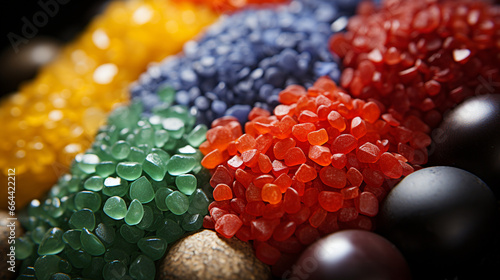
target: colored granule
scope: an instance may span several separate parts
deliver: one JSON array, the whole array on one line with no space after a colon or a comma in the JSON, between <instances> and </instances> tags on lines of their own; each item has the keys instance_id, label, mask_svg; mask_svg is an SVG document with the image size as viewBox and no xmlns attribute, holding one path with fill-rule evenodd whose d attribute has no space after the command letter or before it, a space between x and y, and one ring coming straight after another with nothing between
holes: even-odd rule
<instances>
[{"instance_id":1,"label":"colored granule","mask_svg":"<svg viewBox=\"0 0 500 280\"><path fill-rule=\"evenodd\" d=\"M193 3L207 5L216 12L220 13L229 12L244 8L250 6L261 5L265 5L280 4L289 2L289 0L240 0L236 1L232 0L185 0Z\"/></svg>"},{"instance_id":2,"label":"colored granule","mask_svg":"<svg viewBox=\"0 0 500 280\"><path fill-rule=\"evenodd\" d=\"M79 277L86 279L155 279L155 262L163 257L168 246L185 234L201 228L210 202L204 190L208 185L210 173L199 164L203 156L197 147L206 140L207 126L195 124L195 117L183 106L164 107L149 117L141 117L142 106L133 104L126 107L119 107L110 114L107 125L101 127L90 149L76 156L69 173L62 176L50 190L48 196L40 200L33 200L27 210L29 217L22 223L28 232L16 240L16 258L23 261L20 270L22 279L34 277L41 280L56 279L67 279Z\"/></svg>"},{"instance_id":3,"label":"colored granule","mask_svg":"<svg viewBox=\"0 0 500 280\"><path fill-rule=\"evenodd\" d=\"M442 114L469 96L497 92L497 85L500 81L499 68L500 35L497 31L500 27L500 8L487 1L450 0L446 1L406 1L392 0L384 1L380 10L367 2L359 6L358 14L350 19L346 33L334 35L330 41L332 51L342 58L345 68L342 74L340 85L349 89L352 95L365 100L372 98L379 100L396 119L400 119L402 115L409 114L419 117L432 127L436 126L442 118Z\"/></svg>"},{"instance_id":4,"label":"colored granule","mask_svg":"<svg viewBox=\"0 0 500 280\"><path fill-rule=\"evenodd\" d=\"M107 113L118 104L129 100L128 89L129 83L137 78L150 62L159 61L168 55L178 53L185 42L200 32L206 26L215 21L217 15L207 7L167 0L149 0L133 1L111 1L105 11L95 19L77 40L64 48L58 59L43 69L35 79L22 86L18 92L2 101L0 112L0 118L5 122L1 130L0 159L1 178L6 178L6 173L9 168L15 168L18 185L24 186L16 189L16 206L20 208L47 191L68 168L75 155L84 151L88 148L98 128L104 121ZM1 195L0 202L3 208L7 206L6 196ZM158 38L167 41L169 43L159 43Z\"/></svg>"},{"instance_id":5,"label":"colored granule","mask_svg":"<svg viewBox=\"0 0 500 280\"><path fill-rule=\"evenodd\" d=\"M430 144L429 127L412 115L398 123L390 113L383 113L378 102L353 98L341 89L329 78L321 77L307 90L301 86L291 85L279 94L280 105L275 108L273 116L263 109L255 108L250 112L249 120L244 127L246 134L234 117L223 117L213 122L207 133L207 141L200 145L200 150L205 156L200 163L213 172L210 184L214 189L216 200L209 205L210 215L205 217L204 226L210 228L227 237L235 236L244 241L253 240L257 258L273 267L277 275L291 264L286 260L292 260L308 245L320 237L340 229L355 228L373 230L373 218L377 215L379 203L398 180L412 172L426 161L426 147Z\"/></svg>"},{"instance_id":6,"label":"colored granule","mask_svg":"<svg viewBox=\"0 0 500 280\"><path fill-rule=\"evenodd\" d=\"M309 87L319 76L328 75L337 81L340 75L338 64L328 49L328 40L333 33L344 28L351 9L338 7L336 1L312 0L299 0L270 9L250 9L238 12L224 18L209 28L199 40L188 42L184 47L184 52L177 56L169 57L160 64L151 66L131 89L132 95L143 102L147 110L159 103L174 103L188 106L197 112L197 121L208 125L216 118L227 115L234 116L244 123L252 107L256 106L271 110L278 104L278 93L289 84L300 84ZM163 93L163 86L172 87L178 92L175 96ZM356 5L354 0L350 5Z\"/></svg>"}]
</instances>

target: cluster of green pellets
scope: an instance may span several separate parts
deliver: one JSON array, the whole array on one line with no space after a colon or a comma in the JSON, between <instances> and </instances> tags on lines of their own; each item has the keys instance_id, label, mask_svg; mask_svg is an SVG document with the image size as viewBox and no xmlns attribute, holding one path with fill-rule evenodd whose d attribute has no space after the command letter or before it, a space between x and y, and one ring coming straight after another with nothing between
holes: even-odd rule
<instances>
[{"instance_id":1,"label":"cluster of green pellets","mask_svg":"<svg viewBox=\"0 0 500 280\"><path fill-rule=\"evenodd\" d=\"M163 257L169 243L175 242L186 233L201 229L210 201L205 191L211 174L199 164L203 156L197 148L206 138L207 126L195 124L196 119L187 108L180 106L169 106L157 107L151 116L141 116L142 106L136 102L129 106L118 108L110 114L107 124L100 129L91 148L87 152L76 157L69 173L61 177L56 185L52 187L44 201L33 200L28 209L28 215L22 221L28 233L16 240L16 256L23 261L19 279L59 280L69 279L155 279L155 262Z\"/></svg>"}]
</instances>

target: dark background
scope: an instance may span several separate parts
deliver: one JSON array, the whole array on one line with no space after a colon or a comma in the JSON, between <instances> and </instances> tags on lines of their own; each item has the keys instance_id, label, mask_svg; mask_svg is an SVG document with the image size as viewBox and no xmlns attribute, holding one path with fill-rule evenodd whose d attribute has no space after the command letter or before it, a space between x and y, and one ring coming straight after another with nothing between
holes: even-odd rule
<instances>
[{"instance_id":1,"label":"dark background","mask_svg":"<svg viewBox=\"0 0 500 280\"><path fill-rule=\"evenodd\" d=\"M26 62L26 53L35 45L40 43L42 39L60 46L76 37L92 19L97 14L103 10L109 0L58 0L67 4L62 4L54 0L9 0L3 2L0 12L0 96L3 96L17 89L20 82L24 80L32 78L36 73L35 67ZM23 37L23 17L33 24L33 16L41 12L47 14L48 19L46 25L39 27L34 38L29 38L27 44L19 43L19 50L16 54L8 37L10 32ZM57 4L59 10L51 16L46 13L39 2Z\"/></svg>"}]
</instances>

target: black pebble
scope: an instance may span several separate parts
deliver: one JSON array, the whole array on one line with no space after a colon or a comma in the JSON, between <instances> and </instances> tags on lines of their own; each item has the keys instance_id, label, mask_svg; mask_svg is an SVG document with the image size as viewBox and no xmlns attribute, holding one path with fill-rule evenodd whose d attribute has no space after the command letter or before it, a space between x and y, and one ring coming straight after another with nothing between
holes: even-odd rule
<instances>
[{"instance_id":1,"label":"black pebble","mask_svg":"<svg viewBox=\"0 0 500 280\"><path fill-rule=\"evenodd\" d=\"M442 122L438 128L433 131L433 143L431 147L429 161L429 165L444 165L453 166L467 170L473 173L485 181L499 198L500 192L500 94L490 94L486 95L473 97L465 101L446 114Z\"/></svg>"},{"instance_id":2,"label":"black pebble","mask_svg":"<svg viewBox=\"0 0 500 280\"><path fill-rule=\"evenodd\" d=\"M472 173L453 167L435 166L422 169L410 174L391 190L381 205L377 223L377 231L394 243L401 251L408 261L413 272L419 279L441 279L445 276L463 273L478 264L481 259L491 253L489 250L494 242L493 238L498 226L498 219L496 201L492 192L485 183Z\"/></svg>"}]
</instances>

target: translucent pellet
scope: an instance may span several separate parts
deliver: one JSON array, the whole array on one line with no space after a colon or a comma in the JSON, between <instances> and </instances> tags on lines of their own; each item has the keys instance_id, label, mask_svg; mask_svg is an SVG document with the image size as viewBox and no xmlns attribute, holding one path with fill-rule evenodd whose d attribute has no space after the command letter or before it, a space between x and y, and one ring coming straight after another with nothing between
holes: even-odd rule
<instances>
[{"instance_id":1,"label":"translucent pellet","mask_svg":"<svg viewBox=\"0 0 500 280\"><path fill-rule=\"evenodd\" d=\"M137 200L142 203L147 203L153 200L155 195L152 185L148 180L146 177L142 176L130 184L130 187L129 194L132 200Z\"/></svg>"},{"instance_id":2,"label":"translucent pellet","mask_svg":"<svg viewBox=\"0 0 500 280\"><path fill-rule=\"evenodd\" d=\"M189 202L188 197L184 194L178 191L174 191L166 197L166 204L170 211L177 215L181 215L188 211L189 206Z\"/></svg>"},{"instance_id":3,"label":"translucent pellet","mask_svg":"<svg viewBox=\"0 0 500 280\"><path fill-rule=\"evenodd\" d=\"M63 235L63 241L71 247L71 248L75 250L79 250L81 247L81 240L80 242L81 230L79 229L77 230L67 230Z\"/></svg>"},{"instance_id":4,"label":"translucent pellet","mask_svg":"<svg viewBox=\"0 0 500 280\"><path fill-rule=\"evenodd\" d=\"M191 174L187 174L183 175L176 176L175 183L180 192L184 193L186 195L191 195L196 190L197 186L197 180L195 176Z\"/></svg>"},{"instance_id":5,"label":"translucent pellet","mask_svg":"<svg viewBox=\"0 0 500 280\"><path fill-rule=\"evenodd\" d=\"M199 124L189 133L186 139L189 144L194 147L198 147L206 140L206 136L205 135L208 129L207 129L206 125L203 124Z\"/></svg>"},{"instance_id":6,"label":"translucent pellet","mask_svg":"<svg viewBox=\"0 0 500 280\"><path fill-rule=\"evenodd\" d=\"M20 237L16 239L16 256L20 259L24 259L31 254L32 254L34 244L33 243L28 237ZM63 236L63 241L64 239L64 234Z\"/></svg>"},{"instance_id":7,"label":"translucent pellet","mask_svg":"<svg viewBox=\"0 0 500 280\"><path fill-rule=\"evenodd\" d=\"M67 257L72 266L80 269L85 267L89 265L91 261L92 258L90 254L89 254L83 250L77 250L69 251L66 254Z\"/></svg>"},{"instance_id":8,"label":"translucent pellet","mask_svg":"<svg viewBox=\"0 0 500 280\"><path fill-rule=\"evenodd\" d=\"M107 250L107 251L104 256L104 261L109 262L116 260L120 261L124 263L129 263L130 259L130 258L125 250L122 249L124 248L117 248L116 246Z\"/></svg>"},{"instance_id":9,"label":"translucent pellet","mask_svg":"<svg viewBox=\"0 0 500 280\"><path fill-rule=\"evenodd\" d=\"M143 163L143 169L153 180L160 181L163 179L167 171L167 164L169 160L170 156L165 152L164 153L157 151L155 151L148 154L145 159Z\"/></svg>"},{"instance_id":10,"label":"translucent pellet","mask_svg":"<svg viewBox=\"0 0 500 280\"><path fill-rule=\"evenodd\" d=\"M45 233L49 227L45 226L38 226L32 230L32 233L31 238L34 243L39 244L42 240Z\"/></svg>"},{"instance_id":11,"label":"translucent pellet","mask_svg":"<svg viewBox=\"0 0 500 280\"><path fill-rule=\"evenodd\" d=\"M195 157L199 155L199 151L192 146L191 145L187 145L183 147L179 147L181 148L177 149L177 153L182 155L186 155L195 156Z\"/></svg>"},{"instance_id":12,"label":"translucent pellet","mask_svg":"<svg viewBox=\"0 0 500 280\"><path fill-rule=\"evenodd\" d=\"M145 233L142 229L132 226L126 225L128 224L123 224L120 228L119 230L120 234L123 238L123 239L129 243L136 243L143 237Z\"/></svg>"},{"instance_id":13,"label":"translucent pellet","mask_svg":"<svg viewBox=\"0 0 500 280\"><path fill-rule=\"evenodd\" d=\"M145 151L144 150L134 146L133 145L130 149L130 152L128 157L127 158L128 161L143 163L147 155ZM144 164L143 167L144 169Z\"/></svg>"},{"instance_id":14,"label":"translucent pellet","mask_svg":"<svg viewBox=\"0 0 500 280\"><path fill-rule=\"evenodd\" d=\"M157 208L162 211L168 211L169 209L166 203L166 199L168 195L170 195L173 191L172 189L164 187L157 189L155 195L155 203Z\"/></svg>"},{"instance_id":15,"label":"translucent pellet","mask_svg":"<svg viewBox=\"0 0 500 280\"><path fill-rule=\"evenodd\" d=\"M104 186L104 179L100 176L92 176L86 180L84 184L84 188L90 191L100 191ZM113 166L113 170L114 172L114 168Z\"/></svg>"},{"instance_id":16,"label":"translucent pellet","mask_svg":"<svg viewBox=\"0 0 500 280\"><path fill-rule=\"evenodd\" d=\"M144 125L138 130L136 134L135 133L134 142L138 145L142 145L153 146L154 144L155 132L152 127L148 125Z\"/></svg>"},{"instance_id":17,"label":"translucent pellet","mask_svg":"<svg viewBox=\"0 0 500 280\"><path fill-rule=\"evenodd\" d=\"M169 219L164 219L161 225L157 231L157 236L161 237L167 241L167 243L172 243L174 242L182 236L185 232L185 231L176 221Z\"/></svg>"},{"instance_id":18,"label":"translucent pellet","mask_svg":"<svg viewBox=\"0 0 500 280\"><path fill-rule=\"evenodd\" d=\"M184 126L185 124L183 120L179 118L167 118L163 120L162 124L164 129L169 132L169 134L172 138L176 139L180 139L180 138L184 133Z\"/></svg>"},{"instance_id":19,"label":"translucent pellet","mask_svg":"<svg viewBox=\"0 0 500 280\"><path fill-rule=\"evenodd\" d=\"M163 256L167 248L167 243L164 239L157 237L146 237L140 239L137 244L141 251L153 261L158 260Z\"/></svg>"},{"instance_id":20,"label":"translucent pellet","mask_svg":"<svg viewBox=\"0 0 500 280\"><path fill-rule=\"evenodd\" d=\"M168 141L170 136L169 135L168 131L164 130L156 130L154 136L154 143L156 147L160 148L164 146L167 141Z\"/></svg>"},{"instance_id":21,"label":"translucent pellet","mask_svg":"<svg viewBox=\"0 0 500 280\"><path fill-rule=\"evenodd\" d=\"M205 193L200 189L196 189L194 193L191 196L191 203L189 207L188 212L191 214L196 214L198 213L202 215L206 215L208 212L208 208L210 201L210 200Z\"/></svg>"},{"instance_id":22,"label":"translucent pellet","mask_svg":"<svg viewBox=\"0 0 500 280\"><path fill-rule=\"evenodd\" d=\"M111 154L116 160L120 160L128 158L127 157L130 153L130 144L123 140L120 140L111 146Z\"/></svg>"},{"instance_id":23,"label":"translucent pellet","mask_svg":"<svg viewBox=\"0 0 500 280\"><path fill-rule=\"evenodd\" d=\"M197 162L195 158L191 156L179 155L175 155L173 156L172 156L167 164L167 170L169 174L174 176L184 174L191 171L197 164Z\"/></svg>"},{"instance_id":24,"label":"translucent pellet","mask_svg":"<svg viewBox=\"0 0 500 280\"><path fill-rule=\"evenodd\" d=\"M104 279L107 280L122 279L125 275L127 271L127 267L126 264L118 260L115 260L105 264L102 273Z\"/></svg>"},{"instance_id":25,"label":"translucent pellet","mask_svg":"<svg viewBox=\"0 0 500 280\"><path fill-rule=\"evenodd\" d=\"M38 248L38 254L41 255L52 255L56 254L60 252L64 249L65 245L62 239L63 233L63 231L59 228L50 228L45 234Z\"/></svg>"},{"instance_id":26,"label":"translucent pellet","mask_svg":"<svg viewBox=\"0 0 500 280\"><path fill-rule=\"evenodd\" d=\"M36 278L38 279L45 280L49 280L52 274L54 274L58 272L60 268L59 269L59 264L61 260L60 256L54 255L42 255L35 260L34 266L36 273Z\"/></svg>"},{"instance_id":27,"label":"translucent pellet","mask_svg":"<svg viewBox=\"0 0 500 280\"><path fill-rule=\"evenodd\" d=\"M146 229L150 227L154 220L154 216L153 211L150 206L145 205L147 206L143 206L144 212L143 218L142 219L138 225L137 223L137 227L140 229Z\"/></svg>"},{"instance_id":28,"label":"translucent pellet","mask_svg":"<svg viewBox=\"0 0 500 280\"><path fill-rule=\"evenodd\" d=\"M151 280L155 279L156 271L155 265L153 261L151 259L144 255L140 255L135 259L134 259L130 265L130 273L133 278L139 280Z\"/></svg>"},{"instance_id":29,"label":"translucent pellet","mask_svg":"<svg viewBox=\"0 0 500 280\"><path fill-rule=\"evenodd\" d=\"M127 207L125 202L121 197L117 196L114 196L107 199L103 207L103 211L110 217L116 220L120 220L124 218L127 212Z\"/></svg>"},{"instance_id":30,"label":"translucent pellet","mask_svg":"<svg viewBox=\"0 0 500 280\"><path fill-rule=\"evenodd\" d=\"M119 177L109 177L104 180L104 189L103 187L102 193L108 196L122 196L126 194L128 192L129 186L127 181Z\"/></svg>"},{"instance_id":31,"label":"translucent pellet","mask_svg":"<svg viewBox=\"0 0 500 280\"><path fill-rule=\"evenodd\" d=\"M103 223L99 223L96 228L95 231L96 236L100 238L104 243L106 245L112 244L115 240L116 235L114 227L111 225Z\"/></svg>"},{"instance_id":32,"label":"translucent pellet","mask_svg":"<svg viewBox=\"0 0 500 280\"><path fill-rule=\"evenodd\" d=\"M74 199L75 199L75 206L77 210L81 210L85 208L87 208L93 211L98 211L101 205L101 198L99 194L91 191L83 191L78 193L77 193Z\"/></svg>"},{"instance_id":33,"label":"translucent pellet","mask_svg":"<svg viewBox=\"0 0 500 280\"><path fill-rule=\"evenodd\" d=\"M75 158L75 161L78 167L84 172L88 174L95 172L95 168L96 166L100 161L99 157L97 155L93 154L85 154L81 155L77 155Z\"/></svg>"},{"instance_id":34,"label":"translucent pellet","mask_svg":"<svg viewBox=\"0 0 500 280\"><path fill-rule=\"evenodd\" d=\"M88 229L84 228L81 233L81 238L80 236L82 247L82 249L89 254L93 256L98 256L104 254L105 250L105 246L102 243L97 236L96 236L90 231Z\"/></svg>"},{"instance_id":35,"label":"translucent pellet","mask_svg":"<svg viewBox=\"0 0 500 280\"><path fill-rule=\"evenodd\" d=\"M44 204L45 204L46 210L49 215L54 218L58 218L59 217L63 214L65 205L64 205L58 197L53 197L53 198L46 200ZM65 200L62 201L66 202Z\"/></svg>"},{"instance_id":36,"label":"translucent pellet","mask_svg":"<svg viewBox=\"0 0 500 280\"><path fill-rule=\"evenodd\" d=\"M197 230L201 228L203 224L203 215L196 213L197 214L192 214L184 215L184 217L181 223L181 225L184 230L189 232Z\"/></svg>"},{"instance_id":37,"label":"translucent pellet","mask_svg":"<svg viewBox=\"0 0 500 280\"><path fill-rule=\"evenodd\" d=\"M142 165L136 162L120 162L116 167L116 171L117 175L126 180L131 181L137 179L142 173Z\"/></svg>"},{"instance_id":38,"label":"translucent pellet","mask_svg":"<svg viewBox=\"0 0 500 280\"><path fill-rule=\"evenodd\" d=\"M93 211L85 208L85 209L80 210L73 213L70 218L68 223L72 228L76 229L80 229L86 228L92 230L95 228L95 216Z\"/></svg>"},{"instance_id":39,"label":"translucent pellet","mask_svg":"<svg viewBox=\"0 0 500 280\"><path fill-rule=\"evenodd\" d=\"M125 222L129 225L135 225L139 223L142 219L144 215L144 209L141 202L139 200L135 199L130 203L130 204L126 214L125 217Z\"/></svg>"},{"instance_id":40,"label":"translucent pellet","mask_svg":"<svg viewBox=\"0 0 500 280\"><path fill-rule=\"evenodd\" d=\"M97 174L102 177L107 177L115 173L116 171L116 162L114 161L108 160L110 161L103 161L99 163L96 167L96 174Z\"/></svg>"}]
</instances>

